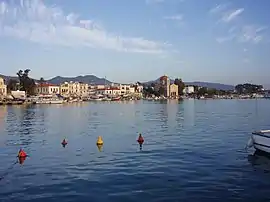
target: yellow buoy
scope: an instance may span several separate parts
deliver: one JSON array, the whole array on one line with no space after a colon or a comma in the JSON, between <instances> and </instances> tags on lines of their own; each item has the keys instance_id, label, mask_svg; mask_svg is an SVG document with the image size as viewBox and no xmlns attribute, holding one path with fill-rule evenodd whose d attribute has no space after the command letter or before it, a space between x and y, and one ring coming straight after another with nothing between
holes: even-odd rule
<instances>
[{"instance_id":1,"label":"yellow buoy","mask_svg":"<svg viewBox=\"0 0 270 202\"><path fill-rule=\"evenodd\" d=\"M98 136L98 138L96 144L99 145L103 145L103 141L101 136Z\"/></svg>"}]
</instances>

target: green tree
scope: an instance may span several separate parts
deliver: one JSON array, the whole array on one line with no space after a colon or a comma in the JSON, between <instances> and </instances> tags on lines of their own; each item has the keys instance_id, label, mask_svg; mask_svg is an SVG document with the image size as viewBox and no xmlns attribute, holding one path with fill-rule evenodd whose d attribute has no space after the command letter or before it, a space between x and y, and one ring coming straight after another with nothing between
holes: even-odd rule
<instances>
[{"instance_id":1,"label":"green tree","mask_svg":"<svg viewBox=\"0 0 270 202\"><path fill-rule=\"evenodd\" d=\"M162 85L158 90L158 94L161 95L165 96L165 89Z\"/></svg>"},{"instance_id":2,"label":"green tree","mask_svg":"<svg viewBox=\"0 0 270 202\"><path fill-rule=\"evenodd\" d=\"M19 89L25 91L26 91L27 95L33 95L35 94L34 90L35 92L35 81L33 79L29 78L29 75L30 69L27 69L23 71L21 70L20 69L17 73L19 80L20 86L19 84Z\"/></svg>"},{"instance_id":3,"label":"green tree","mask_svg":"<svg viewBox=\"0 0 270 202\"><path fill-rule=\"evenodd\" d=\"M262 91L263 87L262 85L250 84L251 83L247 83L243 84L239 84L235 86L235 89L238 94L247 94L258 93Z\"/></svg>"},{"instance_id":4,"label":"green tree","mask_svg":"<svg viewBox=\"0 0 270 202\"><path fill-rule=\"evenodd\" d=\"M178 93L179 95L183 95L183 91L185 87L185 85L183 81L181 80L183 79L177 79L179 78L175 79L174 84L176 84L178 87Z\"/></svg>"},{"instance_id":5,"label":"green tree","mask_svg":"<svg viewBox=\"0 0 270 202\"><path fill-rule=\"evenodd\" d=\"M218 91L216 89L212 88L211 89L207 89L207 92L206 93L211 96L219 94L218 93Z\"/></svg>"},{"instance_id":6,"label":"green tree","mask_svg":"<svg viewBox=\"0 0 270 202\"><path fill-rule=\"evenodd\" d=\"M42 76L39 81L40 84L44 84L46 82Z\"/></svg>"},{"instance_id":7,"label":"green tree","mask_svg":"<svg viewBox=\"0 0 270 202\"><path fill-rule=\"evenodd\" d=\"M13 79L11 79L8 81L7 88L7 92L10 93L11 91L15 91L19 89L19 85L17 80Z\"/></svg>"},{"instance_id":8,"label":"green tree","mask_svg":"<svg viewBox=\"0 0 270 202\"><path fill-rule=\"evenodd\" d=\"M198 89L197 95L202 96L208 93L208 91L206 87L202 87Z\"/></svg>"}]
</instances>

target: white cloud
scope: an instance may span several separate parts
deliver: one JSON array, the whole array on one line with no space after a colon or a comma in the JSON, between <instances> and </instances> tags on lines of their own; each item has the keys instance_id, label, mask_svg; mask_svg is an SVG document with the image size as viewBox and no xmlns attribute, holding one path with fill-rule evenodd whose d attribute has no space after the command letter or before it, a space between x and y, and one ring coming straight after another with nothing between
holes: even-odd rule
<instances>
[{"instance_id":1,"label":"white cloud","mask_svg":"<svg viewBox=\"0 0 270 202\"><path fill-rule=\"evenodd\" d=\"M108 32L98 24L91 20L80 19L78 15L73 13L65 14L63 10L58 7L45 5L42 0L20 0L20 5L4 1L0 2L0 37L5 36L17 38L41 44L58 45L73 47L75 46L84 47L90 47L107 49L119 51L147 53L162 53L167 49L169 45L165 43L157 42L138 37L139 38L129 37L122 37Z\"/></svg>"},{"instance_id":2,"label":"white cloud","mask_svg":"<svg viewBox=\"0 0 270 202\"><path fill-rule=\"evenodd\" d=\"M227 22L229 22L235 19L241 14L244 12L244 8L241 8L231 11L225 13L222 18L222 21Z\"/></svg>"},{"instance_id":3,"label":"white cloud","mask_svg":"<svg viewBox=\"0 0 270 202\"><path fill-rule=\"evenodd\" d=\"M234 20L244 12L244 8L233 9L229 9L230 5L231 4L227 3L225 4L220 4L211 9L210 9L209 13L215 15L219 16L219 21L227 23L232 21Z\"/></svg>"},{"instance_id":4,"label":"white cloud","mask_svg":"<svg viewBox=\"0 0 270 202\"><path fill-rule=\"evenodd\" d=\"M234 27L230 29L229 30L227 36L215 38L218 43L223 43L227 41L231 41L234 40L241 43L246 43L257 44L263 42L265 38L266 34L267 27L265 26L248 25L244 25L239 28ZM247 50L248 49L244 49L245 53Z\"/></svg>"},{"instance_id":5,"label":"white cloud","mask_svg":"<svg viewBox=\"0 0 270 202\"><path fill-rule=\"evenodd\" d=\"M167 20L171 20L182 21L183 20L183 16L179 14L178 15L170 16L166 16L163 18Z\"/></svg>"},{"instance_id":6,"label":"white cloud","mask_svg":"<svg viewBox=\"0 0 270 202\"><path fill-rule=\"evenodd\" d=\"M241 42L249 42L257 44L261 42L264 38L264 32L266 31L267 27L263 26L247 25L245 26L243 26L240 33L238 37L238 40Z\"/></svg>"}]
</instances>

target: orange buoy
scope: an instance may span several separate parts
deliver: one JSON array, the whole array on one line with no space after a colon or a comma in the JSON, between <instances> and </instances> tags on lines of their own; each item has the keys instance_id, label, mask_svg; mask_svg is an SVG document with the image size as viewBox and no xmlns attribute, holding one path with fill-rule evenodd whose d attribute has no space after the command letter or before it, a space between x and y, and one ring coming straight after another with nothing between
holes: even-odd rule
<instances>
[{"instance_id":1,"label":"orange buoy","mask_svg":"<svg viewBox=\"0 0 270 202\"><path fill-rule=\"evenodd\" d=\"M140 133L139 136L137 140L137 141L141 146L144 142L144 139Z\"/></svg>"},{"instance_id":2,"label":"orange buoy","mask_svg":"<svg viewBox=\"0 0 270 202\"><path fill-rule=\"evenodd\" d=\"M20 149L18 153L18 158L26 158L27 156L26 152L22 149Z\"/></svg>"}]
</instances>

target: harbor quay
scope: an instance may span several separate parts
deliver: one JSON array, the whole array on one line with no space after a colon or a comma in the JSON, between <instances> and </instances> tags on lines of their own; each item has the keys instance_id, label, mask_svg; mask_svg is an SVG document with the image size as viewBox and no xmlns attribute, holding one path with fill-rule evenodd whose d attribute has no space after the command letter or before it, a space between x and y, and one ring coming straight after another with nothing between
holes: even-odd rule
<instances>
[{"instance_id":1,"label":"harbor quay","mask_svg":"<svg viewBox=\"0 0 270 202\"><path fill-rule=\"evenodd\" d=\"M225 91L213 89L209 89L201 86L186 85L180 80L173 81L167 76L165 75L160 77L156 83L146 84L141 83L127 84L112 83L108 84L90 84L77 81L67 81L57 85L42 80L34 83L34 85L30 95L26 90L16 89L9 89L9 86L5 82L3 78L0 78L0 105L10 105L33 104L57 104L92 101L120 101L143 100L147 100L151 101L176 99L180 100L191 99L257 99L270 98L268 93L262 89L250 93L237 92L237 89L230 91ZM19 81L16 86L20 86Z\"/></svg>"}]
</instances>

